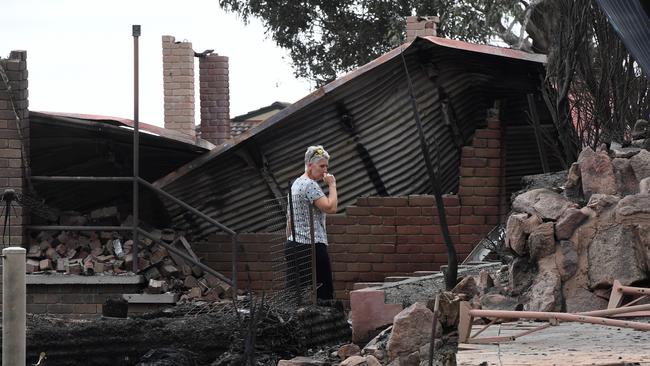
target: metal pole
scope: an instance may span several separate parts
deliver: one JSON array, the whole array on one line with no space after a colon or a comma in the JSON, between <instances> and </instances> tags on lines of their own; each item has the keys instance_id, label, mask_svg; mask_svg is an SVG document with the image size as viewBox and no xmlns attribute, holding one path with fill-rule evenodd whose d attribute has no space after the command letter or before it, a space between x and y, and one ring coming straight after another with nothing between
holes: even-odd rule
<instances>
[{"instance_id":1,"label":"metal pole","mask_svg":"<svg viewBox=\"0 0 650 366\"><path fill-rule=\"evenodd\" d=\"M61 225L28 225L24 227L30 230L53 231L69 230L80 231L131 231L135 228L131 226L83 226Z\"/></svg>"},{"instance_id":2,"label":"metal pole","mask_svg":"<svg viewBox=\"0 0 650 366\"><path fill-rule=\"evenodd\" d=\"M82 182L94 182L98 181L119 182L131 182L135 179L132 177L104 177L82 176L32 176L32 181L46 181L65 182L69 181Z\"/></svg>"},{"instance_id":3,"label":"metal pole","mask_svg":"<svg viewBox=\"0 0 650 366\"><path fill-rule=\"evenodd\" d=\"M10 247L2 250L3 262L3 292L2 299L3 303L2 320L2 365L8 366L17 365L24 365L26 358L26 282L25 278L26 268L26 249L18 247Z\"/></svg>"},{"instance_id":4,"label":"metal pole","mask_svg":"<svg viewBox=\"0 0 650 366\"><path fill-rule=\"evenodd\" d=\"M232 294L235 300L237 296L237 275L238 253L238 243L237 239L236 234L231 236L232 242L232 284L233 289Z\"/></svg>"},{"instance_id":5,"label":"metal pole","mask_svg":"<svg viewBox=\"0 0 650 366\"><path fill-rule=\"evenodd\" d=\"M140 25L132 25L132 33L134 44L134 102L133 145L133 236L133 272L138 273L138 252L139 240L138 236L139 216L139 185L138 181L139 173L139 48L138 39L141 34L141 29Z\"/></svg>"},{"instance_id":6,"label":"metal pole","mask_svg":"<svg viewBox=\"0 0 650 366\"><path fill-rule=\"evenodd\" d=\"M314 228L314 224L313 205L309 205L309 213L310 231L311 249L310 247L311 255L312 289L312 301L315 306L317 303L317 295L316 262L315 237Z\"/></svg>"}]
</instances>

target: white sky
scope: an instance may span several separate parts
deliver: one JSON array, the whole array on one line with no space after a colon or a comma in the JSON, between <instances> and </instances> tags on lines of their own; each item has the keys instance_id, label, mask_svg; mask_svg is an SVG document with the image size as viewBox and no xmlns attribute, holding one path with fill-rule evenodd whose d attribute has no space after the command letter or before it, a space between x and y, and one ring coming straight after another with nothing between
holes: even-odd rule
<instances>
[{"instance_id":1,"label":"white sky","mask_svg":"<svg viewBox=\"0 0 650 366\"><path fill-rule=\"evenodd\" d=\"M218 7L218 0L92 0L0 0L0 57L7 58L11 50L27 50L27 65L29 72L29 94L30 110L79 113L133 118L133 49L132 24L141 24L142 34L139 39L140 57L140 121L163 126L163 99L161 35L172 35L179 41L191 41L196 52L214 48L215 53L229 57L230 77L230 116L234 117L278 101L294 102L311 92L309 82L294 78L287 52L278 48L272 40L266 37L261 23L253 18L247 26L232 13L226 13ZM195 113L196 123L201 118L198 108ZM198 64L194 74L198 79Z\"/></svg>"}]
</instances>

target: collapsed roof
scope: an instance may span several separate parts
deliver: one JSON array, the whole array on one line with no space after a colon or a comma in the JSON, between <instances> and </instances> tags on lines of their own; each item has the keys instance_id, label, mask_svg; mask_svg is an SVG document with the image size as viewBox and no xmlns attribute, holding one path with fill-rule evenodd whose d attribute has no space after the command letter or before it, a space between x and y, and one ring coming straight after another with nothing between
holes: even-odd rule
<instances>
[{"instance_id":1,"label":"collapsed roof","mask_svg":"<svg viewBox=\"0 0 650 366\"><path fill-rule=\"evenodd\" d=\"M232 139L157 181L156 185L215 218L236 231L253 232L269 230L266 214L269 210L269 200L281 200L286 193L289 180L302 174L304 151L308 145L321 144L331 153L330 169L339 184L339 209L345 208L362 195L393 196L432 193L427 171L424 165L413 114L403 60L408 68L432 161L437 162L444 192L455 192L458 184L460 148L470 141L475 129L484 126L487 111L497 101L501 102L501 120L505 123L504 138L510 147L510 172L505 172L517 186L520 176L541 172L534 136L526 118L526 94L539 94L546 56L434 37L426 37L397 48L317 90L243 134ZM168 209L176 226L198 236L214 232L215 228L169 204ZM543 116L542 124L551 122Z\"/></svg>"}]
</instances>

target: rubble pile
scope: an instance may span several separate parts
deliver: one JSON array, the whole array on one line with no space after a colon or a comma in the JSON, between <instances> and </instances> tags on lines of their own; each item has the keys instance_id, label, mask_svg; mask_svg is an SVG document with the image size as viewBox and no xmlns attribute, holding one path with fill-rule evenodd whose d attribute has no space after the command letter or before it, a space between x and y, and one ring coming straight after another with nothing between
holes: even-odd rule
<instances>
[{"instance_id":1,"label":"rubble pile","mask_svg":"<svg viewBox=\"0 0 650 366\"><path fill-rule=\"evenodd\" d=\"M30 274L52 274L56 273L74 275L99 276L133 274L133 240L117 232L88 230L86 231L42 231L30 238L26 263L26 272ZM192 263L189 263L163 246L148 238L140 237L140 245L137 257L138 273L144 276L148 283L144 293L155 294L170 292L181 294L180 300L198 300L215 301L232 297L232 290L231 286ZM101 225L114 225L131 226L131 219L129 215L123 222L119 222L119 213L117 207L108 207L92 211L86 215L75 214L61 215L60 224L66 226ZM151 230L154 236L186 253L195 260L200 261L184 237L170 229Z\"/></svg>"},{"instance_id":2,"label":"rubble pile","mask_svg":"<svg viewBox=\"0 0 650 366\"><path fill-rule=\"evenodd\" d=\"M501 269L493 279L490 275L465 278L454 290L472 299L473 306L488 309L581 312L606 308L614 279L625 285L647 286L650 282L650 152L643 148L612 143L610 147L603 145L595 151L586 147L570 169L563 187L533 189L516 196L512 205L512 213L507 221L505 245L513 255L512 261Z\"/></svg>"}]
</instances>

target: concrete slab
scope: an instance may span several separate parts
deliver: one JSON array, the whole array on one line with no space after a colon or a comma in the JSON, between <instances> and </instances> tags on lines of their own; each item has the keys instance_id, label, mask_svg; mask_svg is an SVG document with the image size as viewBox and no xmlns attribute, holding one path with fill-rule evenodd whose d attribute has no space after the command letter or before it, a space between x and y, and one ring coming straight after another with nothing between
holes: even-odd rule
<instances>
[{"instance_id":1,"label":"concrete slab","mask_svg":"<svg viewBox=\"0 0 650 366\"><path fill-rule=\"evenodd\" d=\"M457 365L518 365L616 365L631 364L650 365L650 350L647 346L650 342L650 332L639 331L630 329L579 323L561 323L561 324L522 337L512 342L497 344L459 344L459 350L457 354ZM516 334L544 323L518 322L492 326L482 333L479 337L507 336ZM483 325L474 325L472 335L480 329Z\"/></svg>"},{"instance_id":2,"label":"concrete slab","mask_svg":"<svg viewBox=\"0 0 650 366\"><path fill-rule=\"evenodd\" d=\"M144 277L140 275L102 275L86 276L62 274L50 274L46 275L42 274L26 274L26 285L62 285L66 284L83 285L101 285L110 284L125 285L146 283Z\"/></svg>"}]
</instances>

